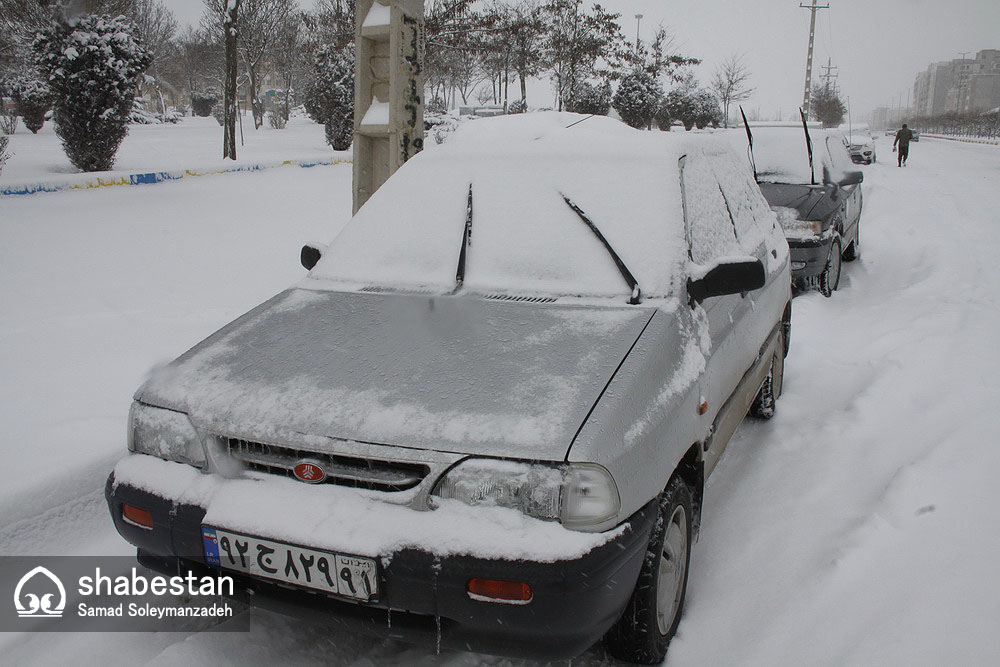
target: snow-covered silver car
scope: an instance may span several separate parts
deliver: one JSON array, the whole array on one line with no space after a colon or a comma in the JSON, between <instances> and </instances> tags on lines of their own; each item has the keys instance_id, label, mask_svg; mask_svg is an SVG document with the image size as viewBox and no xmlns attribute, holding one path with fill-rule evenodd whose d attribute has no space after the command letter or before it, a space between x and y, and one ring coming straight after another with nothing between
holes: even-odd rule
<instances>
[{"instance_id":1,"label":"snow-covered silver car","mask_svg":"<svg viewBox=\"0 0 1000 667\"><path fill-rule=\"evenodd\" d=\"M165 571L220 569L238 580L237 596L251 604L326 619L390 637L437 640L441 646L553 658L577 655L603 636L614 655L638 662L659 662L681 618L691 546L701 520L704 484L746 413L769 417L780 392L790 324L789 250L775 216L731 148L712 137L638 132L608 118L546 113L478 120L406 163L365 205L329 247L304 249L309 276L223 328L159 371L137 391L130 418L129 450L108 479L106 495L116 527L138 550L140 562Z\"/></svg>"},{"instance_id":2,"label":"snow-covered silver car","mask_svg":"<svg viewBox=\"0 0 1000 667\"><path fill-rule=\"evenodd\" d=\"M866 132L856 132L846 136L846 139L851 159L856 163L871 164L877 161L876 143L875 138Z\"/></svg>"}]
</instances>

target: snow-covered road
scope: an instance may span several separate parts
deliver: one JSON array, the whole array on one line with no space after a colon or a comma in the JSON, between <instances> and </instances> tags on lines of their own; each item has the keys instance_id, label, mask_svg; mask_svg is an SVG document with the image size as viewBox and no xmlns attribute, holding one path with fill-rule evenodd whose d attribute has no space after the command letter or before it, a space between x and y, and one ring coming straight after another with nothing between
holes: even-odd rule
<instances>
[{"instance_id":1,"label":"snow-covered road","mask_svg":"<svg viewBox=\"0 0 1000 667\"><path fill-rule=\"evenodd\" d=\"M687 610L668 657L667 665L1000 665L1000 581L994 564L1000 551L999 412L994 405L1000 394L1000 271L1000 148L925 139L912 147L909 167L897 169L885 138L878 139L883 162L865 168L862 259L846 266L841 289L831 300L812 293L796 298L784 392L773 421L744 423L708 486L701 539L694 549ZM101 496L104 477L124 447L124 422L132 392L152 365L170 359L206 334L301 276L296 250L306 240L329 238L347 218L350 166L202 178L198 181L0 200L0 457L0 554L128 554L132 549L115 534ZM343 635L260 611L248 611L228 622L253 632L232 634L0 635L0 662L8 664L263 664L420 665L523 664L515 661ZM603 653L597 647L573 664L603 664Z\"/></svg>"}]
</instances>

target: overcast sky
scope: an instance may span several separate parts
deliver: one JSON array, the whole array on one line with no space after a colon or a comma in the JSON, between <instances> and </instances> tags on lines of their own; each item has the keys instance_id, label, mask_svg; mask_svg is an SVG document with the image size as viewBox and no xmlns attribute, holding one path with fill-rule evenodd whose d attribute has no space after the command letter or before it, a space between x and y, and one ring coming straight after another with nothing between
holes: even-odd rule
<instances>
[{"instance_id":1,"label":"overcast sky","mask_svg":"<svg viewBox=\"0 0 1000 667\"><path fill-rule=\"evenodd\" d=\"M933 62L961 57L960 53L1000 47L1000 0L821 0L831 8L818 11L813 80L817 81L829 57L835 67L842 95L850 97L852 112L860 116L879 106L906 104L916 74ZM642 14L640 37L647 40L661 22L674 33L678 52L705 61L695 71L702 84L707 84L718 64L732 53L743 54L757 93L744 105L770 118L780 111L786 119L802 102L810 10L799 8L799 0L604 0L601 4L612 11L621 13L624 32L632 41L636 28L635 14ZM182 24L198 22L203 7L201 0L165 0ZM529 91L529 105L540 106L552 103L543 86ZM310 7L313 0L299 0L303 7Z\"/></svg>"}]
</instances>

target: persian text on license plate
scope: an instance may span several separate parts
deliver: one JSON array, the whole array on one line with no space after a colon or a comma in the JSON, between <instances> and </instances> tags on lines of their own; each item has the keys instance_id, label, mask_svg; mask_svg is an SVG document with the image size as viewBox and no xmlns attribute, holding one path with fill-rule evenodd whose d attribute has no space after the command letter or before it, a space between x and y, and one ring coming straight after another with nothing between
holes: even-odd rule
<instances>
[{"instance_id":1,"label":"persian text on license plate","mask_svg":"<svg viewBox=\"0 0 1000 667\"><path fill-rule=\"evenodd\" d=\"M202 534L206 562L211 565L247 573L254 576L293 584L362 601L366 601L378 594L377 568L374 559L319 551L244 535L203 525Z\"/></svg>"}]
</instances>

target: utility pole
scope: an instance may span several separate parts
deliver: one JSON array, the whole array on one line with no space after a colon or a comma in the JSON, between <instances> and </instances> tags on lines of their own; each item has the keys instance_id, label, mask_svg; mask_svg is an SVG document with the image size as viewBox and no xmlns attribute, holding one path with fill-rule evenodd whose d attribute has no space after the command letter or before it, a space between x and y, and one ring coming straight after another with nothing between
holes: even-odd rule
<instances>
[{"instance_id":1,"label":"utility pole","mask_svg":"<svg viewBox=\"0 0 1000 667\"><path fill-rule=\"evenodd\" d=\"M643 18L643 14L634 14L637 21L636 38L636 53L637 59L639 54L639 31L641 19Z\"/></svg>"},{"instance_id":2,"label":"utility pole","mask_svg":"<svg viewBox=\"0 0 1000 667\"><path fill-rule=\"evenodd\" d=\"M839 76L832 71L840 69L838 66L831 66L832 59L828 57L828 65L820 67L826 71L821 77L825 82L825 87L828 92L831 87L831 79L834 83L834 89L836 93L836 80Z\"/></svg>"},{"instance_id":3,"label":"utility pole","mask_svg":"<svg viewBox=\"0 0 1000 667\"><path fill-rule=\"evenodd\" d=\"M817 0L811 0L811 5L800 4L800 8L806 8L811 10L808 47L804 92L802 108L807 118L809 117L813 57L816 14L818 10L829 8L829 5L821 5L817 4Z\"/></svg>"}]
</instances>

